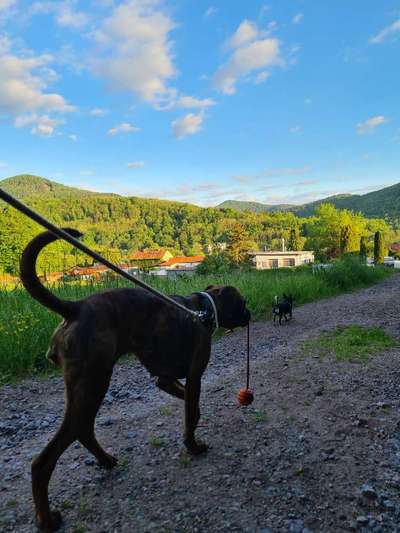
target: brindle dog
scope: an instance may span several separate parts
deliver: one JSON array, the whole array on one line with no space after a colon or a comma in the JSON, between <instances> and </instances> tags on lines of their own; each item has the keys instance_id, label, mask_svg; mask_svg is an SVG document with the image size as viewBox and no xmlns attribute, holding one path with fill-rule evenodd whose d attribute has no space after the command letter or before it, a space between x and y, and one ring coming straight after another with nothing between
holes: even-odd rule
<instances>
[{"instance_id":1,"label":"brindle dog","mask_svg":"<svg viewBox=\"0 0 400 533\"><path fill-rule=\"evenodd\" d=\"M96 439L94 427L96 415L108 388L114 365L121 354L134 353L151 374L157 377L157 384L160 389L185 401L185 420L184 443L190 453L197 455L207 451L207 446L195 440L195 431L200 417L199 402L202 375L208 364L211 346L212 324L197 320L145 290L137 288L113 289L91 295L79 301L66 301L59 298L41 284L36 273L36 262L38 254L44 247L57 239L51 232L43 232L29 243L24 252L21 261L21 281L33 298L65 318L53 334L47 356L57 365L61 366L65 380L66 400L64 419L55 436L32 463L32 489L38 528L47 531L55 531L61 526L61 516L59 512L50 510L48 496L49 480L60 456L76 440L80 441L96 458L100 465L111 469L118 461L103 449ZM229 329L246 326L251 318L243 298L233 286L210 286L205 290L212 298L216 307L220 326ZM209 309L208 298L200 293L195 293L187 297L173 296L175 300L195 311ZM65 228L74 237L82 236L78 231ZM177 380L186 378L185 386Z\"/></svg>"}]
</instances>

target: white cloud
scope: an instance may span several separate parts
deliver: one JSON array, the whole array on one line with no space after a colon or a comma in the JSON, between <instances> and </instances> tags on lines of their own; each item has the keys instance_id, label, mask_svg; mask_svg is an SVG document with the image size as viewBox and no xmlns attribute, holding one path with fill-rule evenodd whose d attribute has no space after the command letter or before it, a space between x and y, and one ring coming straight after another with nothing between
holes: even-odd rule
<instances>
[{"instance_id":1,"label":"white cloud","mask_svg":"<svg viewBox=\"0 0 400 533\"><path fill-rule=\"evenodd\" d=\"M190 113L181 118L176 120L172 122L172 128L175 136L179 139L181 139L188 135L192 135L200 131L203 120L203 115L201 112L197 114Z\"/></svg>"},{"instance_id":2,"label":"white cloud","mask_svg":"<svg viewBox=\"0 0 400 533\"><path fill-rule=\"evenodd\" d=\"M297 125L295 126L294 126L289 129L290 133L296 134L294 133L300 133L302 129L301 126Z\"/></svg>"},{"instance_id":3,"label":"white cloud","mask_svg":"<svg viewBox=\"0 0 400 533\"><path fill-rule=\"evenodd\" d=\"M87 25L89 21L89 17L84 12L75 10L74 8L75 0L65 0L63 1L38 1L33 3L30 9L30 13L34 15L37 14L53 14L58 25L75 29L81 29Z\"/></svg>"},{"instance_id":4,"label":"white cloud","mask_svg":"<svg viewBox=\"0 0 400 533\"><path fill-rule=\"evenodd\" d=\"M205 11L204 16L206 18L208 18L214 16L218 11L218 9L212 6L211 6Z\"/></svg>"},{"instance_id":5,"label":"white cloud","mask_svg":"<svg viewBox=\"0 0 400 533\"><path fill-rule=\"evenodd\" d=\"M56 16L56 20L59 25L64 27L68 27L76 29L80 29L86 26L89 20L87 15L83 12L74 11L70 6L64 4L60 8L59 12Z\"/></svg>"},{"instance_id":6,"label":"white cloud","mask_svg":"<svg viewBox=\"0 0 400 533\"><path fill-rule=\"evenodd\" d=\"M69 139L74 142L77 142L78 140L78 136L74 134L70 134L72 135L69 135Z\"/></svg>"},{"instance_id":7,"label":"white cloud","mask_svg":"<svg viewBox=\"0 0 400 533\"><path fill-rule=\"evenodd\" d=\"M7 9L11 7L16 4L16 0L0 0L0 11Z\"/></svg>"},{"instance_id":8,"label":"white cloud","mask_svg":"<svg viewBox=\"0 0 400 533\"><path fill-rule=\"evenodd\" d=\"M244 20L231 38L225 43L225 47L233 48L234 50L228 61L219 68L214 76L214 84L217 89L226 94L233 94L236 90L236 84L239 79L258 70L263 69L262 77L266 78L268 74L265 70L268 67L279 66L283 66L284 62L280 54L279 41L274 38L263 38L263 33L258 28L256 24L248 20ZM256 77L255 82L260 81Z\"/></svg>"},{"instance_id":9,"label":"white cloud","mask_svg":"<svg viewBox=\"0 0 400 533\"><path fill-rule=\"evenodd\" d=\"M376 35L374 37L370 38L369 42L372 44L379 44L385 41L386 38L398 32L400 32L400 18L393 23L382 30Z\"/></svg>"},{"instance_id":10,"label":"white cloud","mask_svg":"<svg viewBox=\"0 0 400 533\"><path fill-rule=\"evenodd\" d=\"M375 128L387 122L387 117L386 119L383 115L379 115L377 116L371 117L371 118L363 122L361 122L356 125L356 129L358 134L361 135L373 132Z\"/></svg>"},{"instance_id":11,"label":"white cloud","mask_svg":"<svg viewBox=\"0 0 400 533\"><path fill-rule=\"evenodd\" d=\"M38 115L35 113L30 113L32 114L20 115L15 119L15 126L18 128L26 127L27 126L32 125L31 133L37 135L44 137L50 137L54 134L56 126L64 123L64 121L59 119L55 119L46 115Z\"/></svg>"},{"instance_id":12,"label":"white cloud","mask_svg":"<svg viewBox=\"0 0 400 533\"><path fill-rule=\"evenodd\" d=\"M185 108L198 108L202 109L211 106L215 105L217 103L213 99L209 98L203 99L199 99L189 96L180 96L176 103L176 107Z\"/></svg>"},{"instance_id":13,"label":"white cloud","mask_svg":"<svg viewBox=\"0 0 400 533\"><path fill-rule=\"evenodd\" d=\"M296 25L301 23L303 19L304 15L301 13L297 13L292 19L292 23Z\"/></svg>"},{"instance_id":14,"label":"white cloud","mask_svg":"<svg viewBox=\"0 0 400 533\"><path fill-rule=\"evenodd\" d=\"M244 19L239 26L235 33L229 38L225 44L226 47L235 49L244 45L254 40L260 36L260 31L255 23L246 19Z\"/></svg>"},{"instance_id":15,"label":"white cloud","mask_svg":"<svg viewBox=\"0 0 400 533\"><path fill-rule=\"evenodd\" d=\"M97 117L101 117L105 116L108 112L108 110L101 108L94 108L89 112L91 116Z\"/></svg>"},{"instance_id":16,"label":"white cloud","mask_svg":"<svg viewBox=\"0 0 400 533\"><path fill-rule=\"evenodd\" d=\"M270 77L270 73L267 71L262 71L256 75L254 82L257 84L259 84L263 83Z\"/></svg>"},{"instance_id":17,"label":"white cloud","mask_svg":"<svg viewBox=\"0 0 400 533\"><path fill-rule=\"evenodd\" d=\"M140 131L140 129L134 126L129 123L122 123L108 130L108 134L112 136L114 136L121 133L132 133Z\"/></svg>"},{"instance_id":18,"label":"white cloud","mask_svg":"<svg viewBox=\"0 0 400 533\"><path fill-rule=\"evenodd\" d=\"M57 73L48 66L53 61L53 57L47 54L36 56L28 52L18 55L12 51L12 44L10 40L3 37L0 41L0 112L15 118L15 125L19 127L30 124L37 124L32 128L33 133L50 136L54 131L54 127L62 121L39 113L67 113L75 110L60 94L48 92L48 86L57 79Z\"/></svg>"},{"instance_id":19,"label":"white cloud","mask_svg":"<svg viewBox=\"0 0 400 533\"><path fill-rule=\"evenodd\" d=\"M55 131L56 126L63 124L64 122L63 120L57 119L52 118L46 115L43 115L38 118L36 125L32 129L32 133L41 136L47 137L52 136Z\"/></svg>"},{"instance_id":20,"label":"white cloud","mask_svg":"<svg viewBox=\"0 0 400 533\"><path fill-rule=\"evenodd\" d=\"M144 161L134 161L136 162L131 162L127 164L127 167L130 169L135 169L144 167L145 165Z\"/></svg>"},{"instance_id":21,"label":"white cloud","mask_svg":"<svg viewBox=\"0 0 400 533\"><path fill-rule=\"evenodd\" d=\"M92 38L98 44L98 49L91 63L92 70L97 75L106 79L111 89L130 91L136 94L140 99L153 104L161 104L169 101L176 93L175 89L168 87L169 80L175 76L176 72L173 62L173 44L169 36L170 32L175 28L175 24L171 17L163 11L161 0L127 0L113 10L112 15L104 20L100 28L92 33Z\"/></svg>"}]
</instances>

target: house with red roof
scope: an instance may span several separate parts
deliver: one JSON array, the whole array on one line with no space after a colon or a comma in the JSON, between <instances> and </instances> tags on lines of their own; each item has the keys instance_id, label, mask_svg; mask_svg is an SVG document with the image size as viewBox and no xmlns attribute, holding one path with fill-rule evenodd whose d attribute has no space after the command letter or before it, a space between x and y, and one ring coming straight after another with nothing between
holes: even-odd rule
<instances>
[{"instance_id":1,"label":"house with red roof","mask_svg":"<svg viewBox=\"0 0 400 533\"><path fill-rule=\"evenodd\" d=\"M161 263L151 270L151 274L161 276L171 274L177 274L175 275L184 274L193 274L198 266L203 262L204 256L197 255L199 256L181 256L173 257Z\"/></svg>"},{"instance_id":2,"label":"house with red roof","mask_svg":"<svg viewBox=\"0 0 400 533\"><path fill-rule=\"evenodd\" d=\"M130 255L129 260L131 264L136 266L140 268L150 268L159 264L166 262L174 256L169 250L165 249L159 249L157 250L137 251Z\"/></svg>"}]
</instances>

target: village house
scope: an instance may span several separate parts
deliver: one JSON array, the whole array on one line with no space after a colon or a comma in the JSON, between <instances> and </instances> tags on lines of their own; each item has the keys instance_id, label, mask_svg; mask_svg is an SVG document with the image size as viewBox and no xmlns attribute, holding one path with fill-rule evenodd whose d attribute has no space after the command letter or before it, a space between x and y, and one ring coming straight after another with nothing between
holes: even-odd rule
<instances>
[{"instance_id":1,"label":"village house","mask_svg":"<svg viewBox=\"0 0 400 533\"><path fill-rule=\"evenodd\" d=\"M256 251L254 252L249 252L253 262L257 270L295 267L314 263L314 251Z\"/></svg>"},{"instance_id":2,"label":"village house","mask_svg":"<svg viewBox=\"0 0 400 533\"><path fill-rule=\"evenodd\" d=\"M48 273L45 273L44 276L42 276L43 281L45 281L48 283L55 283L59 281L64 277L64 273L62 272L52 272Z\"/></svg>"},{"instance_id":3,"label":"village house","mask_svg":"<svg viewBox=\"0 0 400 533\"><path fill-rule=\"evenodd\" d=\"M78 278L82 280L99 279L103 276L112 273L112 272L107 266L97 263L92 266L88 267L74 267L67 272L67 276ZM119 267L124 271L132 275L135 275L139 273L139 269L137 267L125 264L120 264Z\"/></svg>"},{"instance_id":4,"label":"village house","mask_svg":"<svg viewBox=\"0 0 400 533\"><path fill-rule=\"evenodd\" d=\"M129 260L131 264L136 266L140 268L149 268L157 265L162 262L166 262L174 256L169 250L163 249L158 250L140 251L135 252L129 256Z\"/></svg>"},{"instance_id":5,"label":"village house","mask_svg":"<svg viewBox=\"0 0 400 533\"><path fill-rule=\"evenodd\" d=\"M173 257L166 261L160 264L156 267L152 269L150 273L153 275L163 276L168 275L178 275L183 274L190 275L194 273L197 268L204 260L204 256L179 256L177 257Z\"/></svg>"},{"instance_id":6,"label":"village house","mask_svg":"<svg viewBox=\"0 0 400 533\"><path fill-rule=\"evenodd\" d=\"M81 280L98 279L103 275L109 270L106 266L102 265L97 265L95 266L85 267L81 267L77 266L72 268L67 272L67 276L74 277L81 279Z\"/></svg>"}]
</instances>

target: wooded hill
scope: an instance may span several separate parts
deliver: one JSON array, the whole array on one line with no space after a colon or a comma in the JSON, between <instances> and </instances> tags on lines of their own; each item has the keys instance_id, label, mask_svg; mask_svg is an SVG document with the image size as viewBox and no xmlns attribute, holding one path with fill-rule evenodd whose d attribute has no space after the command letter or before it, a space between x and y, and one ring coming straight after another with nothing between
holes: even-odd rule
<instances>
[{"instance_id":1,"label":"wooded hill","mask_svg":"<svg viewBox=\"0 0 400 533\"><path fill-rule=\"evenodd\" d=\"M306 217L313 216L317 208L324 203L329 203L340 209L347 209L355 212L359 212L368 217L386 218L394 222L400 221L400 183L362 195L340 194L329 197L313 202L301 205L289 205L287 204L275 205L264 204L256 202L246 202L227 200L216 207L224 209L229 208L241 211L267 212L284 211L289 211L294 213L301 217Z\"/></svg>"},{"instance_id":2,"label":"wooded hill","mask_svg":"<svg viewBox=\"0 0 400 533\"><path fill-rule=\"evenodd\" d=\"M299 233L301 245L323 254L334 255L339 247L341 226L351 226L352 249L357 249L361 235L371 236L378 228L388 235L390 231L389 227L383 220L368 220L361 216L345 211L340 212L329 206L322 206L314 218L300 218L292 212L253 213L229 209L203 208L193 205L170 201L130 197L86 191L66 186L36 176L22 175L0 181L0 186L20 199L59 226L76 228L83 232L85 242L114 261L126 259L131 251L161 247L168 248L177 254L194 255L202 253L219 242L228 242L234 227L240 224L247 236L248 246L253 248L276 249L282 237L288 240L292 229ZM0 271L17 274L20 255L27 242L41 230L36 224L0 201ZM42 256L39 267L47 271L65 270L75 264L91 264L91 260L73 252L68 244L59 242L53 245Z\"/></svg>"}]
</instances>

